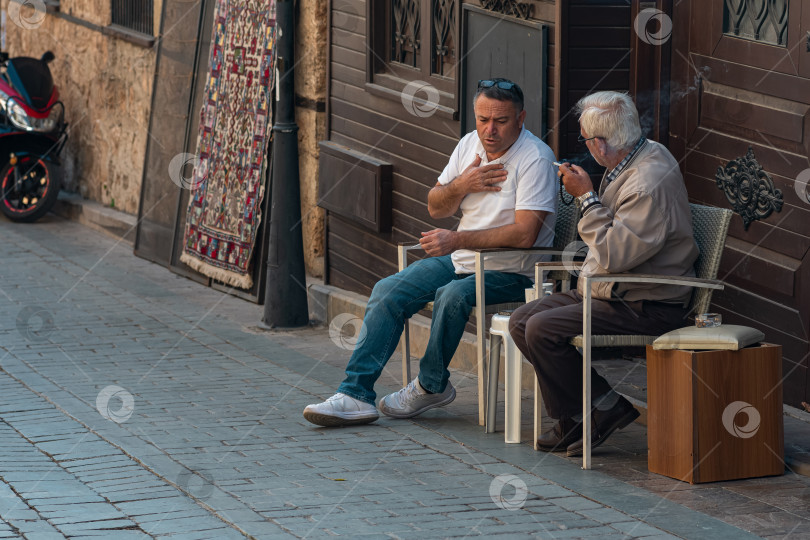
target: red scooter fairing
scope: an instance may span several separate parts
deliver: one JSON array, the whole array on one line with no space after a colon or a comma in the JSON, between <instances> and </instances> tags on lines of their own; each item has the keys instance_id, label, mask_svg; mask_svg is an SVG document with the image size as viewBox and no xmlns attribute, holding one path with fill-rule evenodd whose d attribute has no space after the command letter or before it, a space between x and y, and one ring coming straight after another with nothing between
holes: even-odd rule
<instances>
[{"instance_id":1,"label":"red scooter fairing","mask_svg":"<svg viewBox=\"0 0 810 540\"><path fill-rule=\"evenodd\" d=\"M8 59L7 53L0 53L0 66L6 69L0 72L0 211L14 221L33 221L44 215L56 201L60 184L59 156L66 142L67 136L63 105L59 100L59 94L54 84L47 64L54 59L54 55L48 51L41 59L23 57Z\"/></svg>"}]
</instances>

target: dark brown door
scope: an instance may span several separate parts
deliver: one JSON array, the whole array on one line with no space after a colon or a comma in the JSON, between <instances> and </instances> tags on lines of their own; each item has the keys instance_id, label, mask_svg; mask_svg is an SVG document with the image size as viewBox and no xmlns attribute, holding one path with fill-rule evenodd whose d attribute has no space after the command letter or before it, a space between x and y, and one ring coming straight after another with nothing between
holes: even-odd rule
<instances>
[{"instance_id":1,"label":"dark brown door","mask_svg":"<svg viewBox=\"0 0 810 540\"><path fill-rule=\"evenodd\" d=\"M726 282L726 290L714 295L714 308L723 314L724 322L748 325L764 330L768 341L783 345L784 399L795 407L808 400L808 335L810 315L810 206L804 191L810 171L810 76L810 0L693 0L674 3L673 20L670 146L680 161L691 200L735 210L718 278ZM722 189L717 181L718 167L726 167L731 160L738 160L735 168L727 170Z\"/></svg>"}]
</instances>

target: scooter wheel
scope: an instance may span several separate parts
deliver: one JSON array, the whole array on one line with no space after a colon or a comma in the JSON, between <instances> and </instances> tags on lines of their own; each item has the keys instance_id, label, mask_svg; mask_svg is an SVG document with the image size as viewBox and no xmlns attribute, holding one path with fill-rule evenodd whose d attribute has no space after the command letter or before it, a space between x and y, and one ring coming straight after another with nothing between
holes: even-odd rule
<instances>
[{"instance_id":1,"label":"scooter wheel","mask_svg":"<svg viewBox=\"0 0 810 540\"><path fill-rule=\"evenodd\" d=\"M0 171L0 211L11 220L22 222L33 222L45 215L52 207L57 200L59 189L59 182L56 165L35 156L18 156L16 164L7 163Z\"/></svg>"}]
</instances>

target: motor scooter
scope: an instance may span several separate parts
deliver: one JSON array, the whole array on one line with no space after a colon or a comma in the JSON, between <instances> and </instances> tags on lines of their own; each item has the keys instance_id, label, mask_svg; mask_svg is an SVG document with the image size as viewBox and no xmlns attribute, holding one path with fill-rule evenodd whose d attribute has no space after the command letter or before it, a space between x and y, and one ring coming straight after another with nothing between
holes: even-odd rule
<instances>
[{"instance_id":1,"label":"motor scooter","mask_svg":"<svg viewBox=\"0 0 810 540\"><path fill-rule=\"evenodd\" d=\"M49 50L39 59L28 57L9 58L8 52L0 52L0 211L13 221L33 222L47 213L56 201L61 183L61 164L59 156L67 140L67 124L64 120L64 105L59 99L59 93L54 84L48 65L55 57Z\"/></svg>"}]
</instances>

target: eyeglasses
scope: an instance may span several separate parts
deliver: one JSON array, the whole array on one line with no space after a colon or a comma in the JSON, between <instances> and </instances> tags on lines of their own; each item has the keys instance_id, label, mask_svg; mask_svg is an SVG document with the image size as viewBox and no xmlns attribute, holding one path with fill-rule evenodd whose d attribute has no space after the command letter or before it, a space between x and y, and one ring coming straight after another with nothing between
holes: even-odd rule
<instances>
[{"instance_id":1,"label":"eyeglasses","mask_svg":"<svg viewBox=\"0 0 810 540\"><path fill-rule=\"evenodd\" d=\"M482 80L478 80L478 89L485 88L489 88L495 86L503 90L511 90L517 85L510 81L504 81Z\"/></svg>"},{"instance_id":2,"label":"eyeglasses","mask_svg":"<svg viewBox=\"0 0 810 540\"><path fill-rule=\"evenodd\" d=\"M598 136L591 137L589 138L584 138L581 134L579 135L578 136L578 142L583 143L587 141L592 140L598 138L602 138Z\"/></svg>"}]
</instances>

